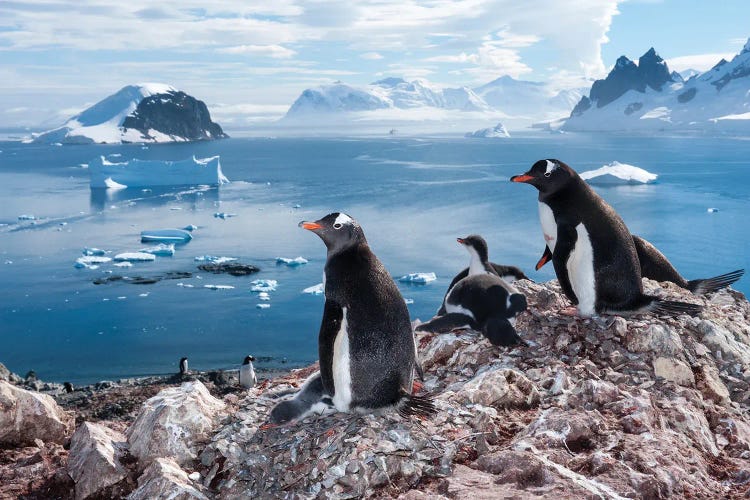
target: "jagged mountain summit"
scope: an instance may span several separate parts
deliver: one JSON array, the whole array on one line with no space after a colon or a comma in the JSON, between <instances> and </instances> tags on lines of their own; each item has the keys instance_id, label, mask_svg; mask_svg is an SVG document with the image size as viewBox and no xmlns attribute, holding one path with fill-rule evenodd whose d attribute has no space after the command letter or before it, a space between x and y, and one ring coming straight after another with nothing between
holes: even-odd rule
<instances>
[{"instance_id":1,"label":"jagged mountain summit","mask_svg":"<svg viewBox=\"0 0 750 500\"><path fill-rule=\"evenodd\" d=\"M730 61L720 60L711 70L698 74L689 73L682 75L670 71L666 63L652 48L640 58L637 65L625 56L620 57L612 70L605 79L594 82L588 95L580 100L562 126L564 130L581 131L692 131L747 134L750 130L750 39L741 52Z\"/></svg>"},{"instance_id":2,"label":"jagged mountain summit","mask_svg":"<svg viewBox=\"0 0 750 500\"><path fill-rule=\"evenodd\" d=\"M67 120L62 126L40 134L33 138L34 142L57 143L79 143L181 142L220 139L228 137L223 131L220 125L212 121L206 103L195 98L166 84L148 83L126 86L117 92Z\"/></svg>"}]
</instances>

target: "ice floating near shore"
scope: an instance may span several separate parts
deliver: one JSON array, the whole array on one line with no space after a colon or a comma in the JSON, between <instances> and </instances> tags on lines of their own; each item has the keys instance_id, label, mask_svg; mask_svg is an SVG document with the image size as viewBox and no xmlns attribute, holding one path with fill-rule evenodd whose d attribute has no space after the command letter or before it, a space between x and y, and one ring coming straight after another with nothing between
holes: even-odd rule
<instances>
[{"instance_id":1,"label":"ice floating near shore","mask_svg":"<svg viewBox=\"0 0 750 500\"><path fill-rule=\"evenodd\" d=\"M154 261L156 257L154 254L142 252L126 252L124 253L117 254L114 258L115 261L141 262Z\"/></svg>"},{"instance_id":2,"label":"ice floating near shore","mask_svg":"<svg viewBox=\"0 0 750 500\"><path fill-rule=\"evenodd\" d=\"M270 295L266 292L261 292L258 294L258 298L263 301L270 301Z\"/></svg>"},{"instance_id":3,"label":"ice floating near shore","mask_svg":"<svg viewBox=\"0 0 750 500\"><path fill-rule=\"evenodd\" d=\"M181 229L187 231L191 232L199 228L198 227L198 226L191 224L187 225Z\"/></svg>"},{"instance_id":4,"label":"ice floating near shore","mask_svg":"<svg viewBox=\"0 0 750 500\"><path fill-rule=\"evenodd\" d=\"M199 262L207 262L217 264L225 263L239 260L233 257L207 255L199 256L194 258L194 261Z\"/></svg>"},{"instance_id":5,"label":"ice floating near shore","mask_svg":"<svg viewBox=\"0 0 750 500\"><path fill-rule=\"evenodd\" d=\"M174 244L162 244L164 243L142 249L138 252L153 254L159 256L173 256L175 252Z\"/></svg>"},{"instance_id":6,"label":"ice floating near shore","mask_svg":"<svg viewBox=\"0 0 750 500\"><path fill-rule=\"evenodd\" d=\"M194 184L219 185L230 182L223 174L221 169L219 156L200 159L194 158L178 161L143 160L135 159L123 162L110 162L103 155L89 162L90 182L90 188L110 188L181 185Z\"/></svg>"},{"instance_id":7,"label":"ice floating near shore","mask_svg":"<svg viewBox=\"0 0 750 500\"><path fill-rule=\"evenodd\" d=\"M234 213L217 212L212 215L216 218L220 218L225 220L225 219L238 216Z\"/></svg>"},{"instance_id":8,"label":"ice floating near shore","mask_svg":"<svg viewBox=\"0 0 750 500\"><path fill-rule=\"evenodd\" d=\"M276 262L278 264L283 264L289 267L295 267L309 263L308 260L300 256L293 259L281 257L277 257Z\"/></svg>"},{"instance_id":9,"label":"ice floating near shore","mask_svg":"<svg viewBox=\"0 0 750 500\"><path fill-rule=\"evenodd\" d=\"M271 305L266 303L258 303L260 304L256 304L256 308L261 309L267 309L271 307Z\"/></svg>"},{"instance_id":10,"label":"ice floating near shore","mask_svg":"<svg viewBox=\"0 0 750 500\"><path fill-rule=\"evenodd\" d=\"M109 257L94 255L90 256L85 256L77 258L75 262L74 267L79 268L83 268L94 269L98 268L98 264L107 263L113 260Z\"/></svg>"},{"instance_id":11,"label":"ice floating near shore","mask_svg":"<svg viewBox=\"0 0 750 500\"><path fill-rule=\"evenodd\" d=\"M141 232L141 242L145 243L148 242L159 242L186 243L192 239L191 233L182 229L161 229L159 230L147 230Z\"/></svg>"},{"instance_id":12,"label":"ice floating near shore","mask_svg":"<svg viewBox=\"0 0 750 500\"><path fill-rule=\"evenodd\" d=\"M635 166L615 161L598 169L579 173L580 177L590 183L601 184L645 184L656 180L658 176L645 170Z\"/></svg>"},{"instance_id":13,"label":"ice floating near shore","mask_svg":"<svg viewBox=\"0 0 750 500\"><path fill-rule=\"evenodd\" d=\"M411 273L400 277L398 281L406 283L424 284L437 280L435 273Z\"/></svg>"},{"instance_id":14,"label":"ice floating near shore","mask_svg":"<svg viewBox=\"0 0 750 500\"><path fill-rule=\"evenodd\" d=\"M323 283L320 283L313 286L306 288L301 293L315 295L320 295L324 294L324 287Z\"/></svg>"},{"instance_id":15,"label":"ice floating near shore","mask_svg":"<svg viewBox=\"0 0 750 500\"><path fill-rule=\"evenodd\" d=\"M93 248L85 247L82 252L84 256L104 256L106 253L106 251L98 248Z\"/></svg>"},{"instance_id":16,"label":"ice floating near shore","mask_svg":"<svg viewBox=\"0 0 750 500\"><path fill-rule=\"evenodd\" d=\"M250 289L251 292L268 292L275 291L279 282L275 280L258 279L251 282L252 287Z\"/></svg>"},{"instance_id":17,"label":"ice floating near shore","mask_svg":"<svg viewBox=\"0 0 750 500\"><path fill-rule=\"evenodd\" d=\"M715 213L720 211L718 210L720 209L711 207L707 209L707 213Z\"/></svg>"},{"instance_id":18,"label":"ice floating near shore","mask_svg":"<svg viewBox=\"0 0 750 500\"><path fill-rule=\"evenodd\" d=\"M229 285L221 285L209 284L205 284L204 287L205 288L216 290L226 290L233 289L236 287Z\"/></svg>"},{"instance_id":19,"label":"ice floating near shore","mask_svg":"<svg viewBox=\"0 0 750 500\"><path fill-rule=\"evenodd\" d=\"M18 220L21 221L32 221L37 220L37 217L33 215L27 214L23 214L18 216Z\"/></svg>"}]
</instances>

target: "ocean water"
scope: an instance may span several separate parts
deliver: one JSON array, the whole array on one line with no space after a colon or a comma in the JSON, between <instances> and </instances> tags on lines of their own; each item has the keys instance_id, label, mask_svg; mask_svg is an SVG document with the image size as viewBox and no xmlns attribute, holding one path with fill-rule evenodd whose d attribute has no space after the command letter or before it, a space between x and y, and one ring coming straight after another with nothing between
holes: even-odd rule
<instances>
[{"instance_id":1,"label":"ocean water","mask_svg":"<svg viewBox=\"0 0 750 500\"><path fill-rule=\"evenodd\" d=\"M707 277L750 266L747 244L750 239L750 141L708 138L653 138L601 137L569 134L517 136L509 140L470 140L459 138L256 139L244 138L205 143L149 146L54 146L0 142L0 341L0 361L21 375L33 368L42 379L78 383L176 371L178 358L188 355L192 369L236 368L247 353L257 356L259 369L275 369L302 365L317 360L317 336L324 298L301 293L304 288L320 283L326 254L321 240L296 226L301 219L314 220L334 211L346 211L360 222L375 253L395 277L414 272L435 272L439 278L426 286L399 284L413 319L427 320L436 311L451 277L468 263L468 256L454 238L477 232L488 240L492 261L517 265L536 281L555 277L551 264L537 272L532 269L543 249L534 188L507 182L511 175L525 172L538 158L557 157L582 172L615 160L633 164L660 175L656 184L595 188L621 215L633 233L643 236L660 248L687 278ZM232 183L217 189L195 187L91 192L85 165L96 156L114 154L127 158L173 160L220 155L223 170ZM72 267L84 247L98 247L115 253L140 250L139 231L189 225L199 225L191 242L178 248L175 255L121 269L105 263L97 271ZM263 270L249 278L198 272L194 258L205 254L236 257ZM194 278L140 285L118 282L96 286L92 280L111 275L107 273L131 276L149 276L170 271L192 271ZM250 291L250 281L257 278L278 280L267 309L257 309L258 296ZM306 257L310 263L294 268L276 265L276 257ZM235 289L211 291L205 284L230 285ZM735 287L750 293L750 279L744 278ZM213 217L215 211L237 214L225 220ZM39 218L35 223L17 220L24 213Z\"/></svg>"}]
</instances>

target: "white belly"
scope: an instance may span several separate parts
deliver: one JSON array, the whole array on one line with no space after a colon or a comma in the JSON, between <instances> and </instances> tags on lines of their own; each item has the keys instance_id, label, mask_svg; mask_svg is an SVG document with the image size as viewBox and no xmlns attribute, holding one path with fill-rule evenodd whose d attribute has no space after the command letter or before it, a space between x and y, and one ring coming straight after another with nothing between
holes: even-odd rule
<instances>
[{"instance_id":1,"label":"white belly","mask_svg":"<svg viewBox=\"0 0 750 500\"><path fill-rule=\"evenodd\" d=\"M352 397L350 359L347 317L347 308L344 307L341 325L334 342L332 365L334 388L333 404L338 411L345 412L349 411Z\"/></svg>"},{"instance_id":2,"label":"white belly","mask_svg":"<svg viewBox=\"0 0 750 500\"><path fill-rule=\"evenodd\" d=\"M246 365L242 365L240 369L239 377L241 386L246 388L250 388L254 387L257 381L253 366L250 364Z\"/></svg>"},{"instance_id":3,"label":"white belly","mask_svg":"<svg viewBox=\"0 0 750 500\"><path fill-rule=\"evenodd\" d=\"M445 301L445 305L446 313L457 313L469 316L473 321L475 318L474 314L469 309L465 308L459 304L454 304L450 303L451 293L449 293Z\"/></svg>"},{"instance_id":4,"label":"white belly","mask_svg":"<svg viewBox=\"0 0 750 500\"><path fill-rule=\"evenodd\" d=\"M557 235L557 226L552 209L546 204L540 201L539 204L539 216L546 245L549 247L550 251L554 252Z\"/></svg>"},{"instance_id":5,"label":"white belly","mask_svg":"<svg viewBox=\"0 0 750 500\"><path fill-rule=\"evenodd\" d=\"M583 316L592 316L596 314L595 307L596 300L595 277L593 263L593 251L588 232L581 222L576 228L577 234L577 240L566 264L567 269L571 286L578 300L578 312Z\"/></svg>"}]
</instances>

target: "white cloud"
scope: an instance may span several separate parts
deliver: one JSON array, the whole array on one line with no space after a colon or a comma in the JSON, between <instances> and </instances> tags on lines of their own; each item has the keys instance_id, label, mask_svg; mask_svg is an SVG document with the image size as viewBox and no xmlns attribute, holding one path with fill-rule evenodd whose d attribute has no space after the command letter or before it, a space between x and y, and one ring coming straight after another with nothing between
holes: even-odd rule
<instances>
[{"instance_id":1,"label":"white cloud","mask_svg":"<svg viewBox=\"0 0 750 500\"><path fill-rule=\"evenodd\" d=\"M689 69L694 69L698 71L705 71L711 68L723 58L727 60L731 60L735 54L729 53L714 53L710 54L702 54L683 56L672 58L666 60L668 66L671 70L680 72Z\"/></svg>"},{"instance_id":2,"label":"white cloud","mask_svg":"<svg viewBox=\"0 0 750 500\"><path fill-rule=\"evenodd\" d=\"M384 58L382 55L376 52L368 52L360 55L361 59L372 60L379 60Z\"/></svg>"},{"instance_id":3,"label":"white cloud","mask_svg":"<svg viewBox=\"0 0 750 500\"><path fill-rule=\"evenodd\" d=\"M246 54L269 57L272 58L290 58L297 54L294 50L289 49L279 45L238 45L240 46L227 47L216 49L216 52L227 54Z\"/></svg>"}]
</instances>

